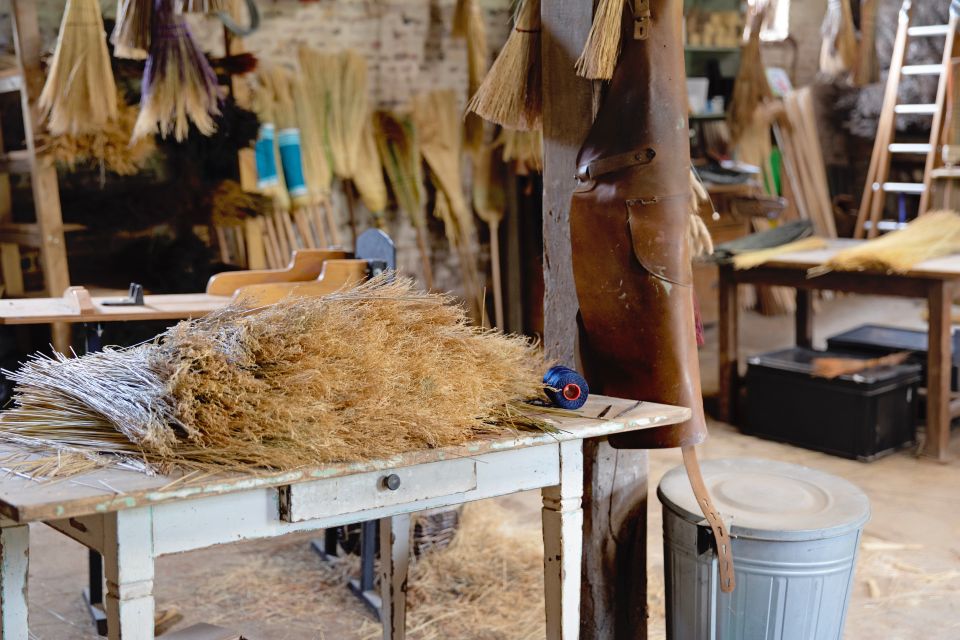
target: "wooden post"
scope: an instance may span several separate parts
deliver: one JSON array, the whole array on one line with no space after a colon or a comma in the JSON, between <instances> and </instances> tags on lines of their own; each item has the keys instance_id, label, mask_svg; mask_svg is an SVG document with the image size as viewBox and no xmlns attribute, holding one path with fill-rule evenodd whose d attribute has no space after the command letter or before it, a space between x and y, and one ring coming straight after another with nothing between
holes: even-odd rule
<instances>
[{"instance_id":1,"label":"wooden post","mask_svg":"<svg viewBox=\"0 0 960 640\"><path fill-rule=\"evenodd\" d=\"M544 346L546 358L568 365L574 365L577 299L573 278L569 231L569 206L575 184L576 156L594 118L597 107L593 84L575 76L574 65L592 25L593 3L568 0L553 0L541 4L542 42L544 164L543 183L544 304ZM606 442L589 444L584 450L583 541L580 637L584 640L642 639L646 637L646 498L648 469L646 451L614 451Z\"/></svg>"},{"instance_id":2,"label":"wooden post","mask_svg":"<svg viewBox=\"0 0 960 640\"><path fill-rule=\"evenodd\" d=\"M812 306L813 292L807 289L796 289L795 329L796 341L797 346L808 348L812 348L813 342L813 310Z\"/></svg>"},{"instance_id":3,"label":"wooden post","mask_svg":"<svg viewBox=\"0 0 960 640\"><path fill-rule=\"evenodd\" d=\"M736 419L739 371L738 318L739 309L738 288L731 266L725 264L719 268L719 315L718 322L719 344L719 379L718 416L721 420L732 424ZM798 297L798 310L801 303Z\"/></svg>"},{"instance_id":4,"label":"wooden post","mask_svg":"<svg viewBox=\"0 0 960 640\"><path fill-rule=\"evenodd\" d=\"M951 281L931 281L928 299L929 321L928 338L927 401L926 434L923 453L944 462L948 460L948 453L950 430L950 391L952 352L951 320L953 285Z\"/></svg>"}]
</instances>

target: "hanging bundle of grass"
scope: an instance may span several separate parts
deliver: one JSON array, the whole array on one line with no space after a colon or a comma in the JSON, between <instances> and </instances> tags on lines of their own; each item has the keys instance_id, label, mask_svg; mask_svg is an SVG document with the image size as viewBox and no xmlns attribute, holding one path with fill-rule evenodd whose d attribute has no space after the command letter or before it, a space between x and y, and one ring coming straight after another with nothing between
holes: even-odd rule
<instances>
[{"instance_id":1,"label":"hanging bundle of grass","mask_svg":"<svg viewBox=\"0 0 960 640\"><path fill-rule=\"evenodd\" d=\"M172 134L178 142L187 138L191 121L202 135L211 135L215 129L214 116L219 113L219 99L217 78L206 57L193 38L184 17L175 10L176 0L156 0L150 48L142 84L141 112L134 130L133 140L159 132L162 138Z\"/></svg>"},{"instance_id":2,"label":"hanging bundle of grass","mask_svg":"<svg viewBox=\"0 0 960 640\"><path fill-rule=\"evenodd\" d=\"M256 309L233 306L200 320L182 322L149 343L126 349L111 349L77 358L35 356L10 377L18 382L16 406L0 418L0 441L67 460L75 453L98 465L125 462L150 470L284 470L325 463L385 458L411 450L455 445L483 435L521 427L548 428L546 424L518 414L512 403L541 394L544 363L536 346L524 338L470 327L462 310L447 297L415 290L411 281L389 276L321 298L291 299Z\"/></svg>"},{"instance_id":3,"label":"hanging bundle of grass","mask_svg":"<svg viewBox=\"0 0 960 640\"><path fill-rule=\"evenodd\" d=\"M117 93L98 0L68 0L65 7L56 48L48 70L46 81L37 103L47 123L47 128L53 136L67 134L78 135L97 131L118 117Z\"/></svg>"},{"instance_id":4,"label":"hanging bundle of grass","mask_svg":"<svg viewBox=\"0 0 960 640\"><path fill-rule=\"evenodd\" d=\"M435 215L443 221L447 239L459 257L465 295L481 317L483 308L482 289L478 274L477 260L473 249L476 231L472 212L464 194L461 175L461 129L456 97L452 90L441 90L415 96L413 100L413 120L418 139L420 151L430 170L430 177L437 191Z\"/></svg>"},{"instance_id":5,"label":"hanging bundle of grass","mask_svg":"<svg viewBox=\"0 0 960 640\"><path fill-rule=\"evenodd\" d=\"M454 11L452 35L465 40L467 50L468 96L473 96L479 89L489 66L489 50L482 10L479 0L458 0ZM468 113L464 119L464 145L468 150L477 151L482 146L484 135L483 121L476 113Z\"/></svg>"},{"instance_id":6,"label":"hanging bundle of grass","mask_svg":"<svg viewBox=\"0 0 960 640\"><path fill-rule=\"evenodd\" d=\"M419 146L413 120L408 116L392 114L384 111L376 111L373 118L375 139L380 157L399 208L405 212L416 231L418 247L421 258L423 273L427 289L432 289L433 283L429 249L427 242L427 225L424 207L423 178Z\"/></svg>"},{"instance_id":7,"label":"hanging bundle of grass","mask_svg":"<svg viewBox=\"0 0 960 640\"><path fill-rule=\"evenodd\" d=\"M333 159L334 174L343 179L350 179L354 176L362 131L368 115L368 97L367 66L365 57L353 50L344 52L339 55L338 78L331 84L332 90L329 105L330 124L328 131Z\"/></svg>"},{"instance_id":8,"label":"hanging bundle of grass","mask_svg":"<svg viewBox=\"0 0 960 640\"><path fill-rule=\"evenodd\" d=\"M135 105L128 105L118 93L117 98L119 106L117 119L107 123L99 129L88 133L44 136L39 143L42 152L52 157L55 162L72 170L82 164L100 164L105 170L124 176L134 175L146 167L156 150L155 140L150 136L131 142L131 136L139 111Z\"/></svg>"},{"instance_id":9,"label":"hanging bundle of grass","mask_svg":"<svg viewBox=\"0 0 960 640\"><path fill-rule=\"evenodd\" d=\"M904 228L840 251L823 266L811 270L811 276L834 270L843 271L877 271L889 273L905 273L922 262L944 256L960 253L960 213L943 210L928 213L917 218Z\"/></svg>"},{"instance_id":10,"label":"hanging bundle of grass","mask_svg":"<svg viewBox=\"0 0 960 640\"><path fill-rule=\"evenodd\" d=\"M383 173L383 167L378 152L374 131L373 117L368 117L362 132L360 144L358 152L356 168L353 179L355 185L366 208L372 213L377 224L381 226L383 222L383 215L388 203L388 195Z\"/></svg>"},{"instance_id":11,"label":"hanging bundle of grass","mask_svg":"<svg viewBox=\"0 0 960 640\"><path fill-rule=\"evenodd\" d=\"M507 129L502 129L493 146L502 146L502 155L504 162L513 163L515 172L519 175L528 175L532 173L543 173L543 135L540 129L527 131Z\"/></svg>"},{"instance_id":12,"label":"hanging bundle of grass","mask_svg":"<svg viewBox=\"0 0 960 640\"><path fill-rule=\"evenodd\" d=\"M600 80L611 80L619 57L622 37L622 28L625 0L601 0L596 7L593 22L583 50L575 66L578 75L587 79Z\"/></svg>"},{"instance_id":13,"label":"hanging bundle of grass","mask_svg":"<svg viewBox=\"0 0 960 640\"><path fill-rule=\"evenodd\" d=\"M146 59L150 46L154 0L118 0L115 25L111 35L111 41L114 46L114 55L119 58L136 59Z\"/></svg>"},{"instance_id":14,"label":"hanging bundle of grass","mask_svg":"<svg viewBox=\"0 0 960 640\"><path fill-rule=\"evenodd\" d=\"M820 71L830 76L840 76L851 72L856 68L858 60L858 44L851 7L849 0L831 0L828 5L821 28L823 39L820 56Z\"/></svg>"},{"instance_id":15,"label":"hanging bundle of grass","mask_svg":"<svg viewBox=\"0 0 960 640\"><path fill-rule=\"evenodd\" d=\"M504 46L477 91L468 104L468 111L474 112L484 119L509 129L531 130L540 128L542 109L540 0L524 0L518 11L513 29Z\"/></svg>"},{"instance_id":16,"label":"hanging bundle of grass","mask_svg":"<svg viewBox=\"0 0 960 640\"><path fill-rule=\"evenodd\" d=\"M754 9L748 21L748 26L745 34L746 40L741 48L741 63L735 80L729 113L727 119L732 143L737 144L745 131L754 124L758 110L764 102L772 98L773 94L768 81L761 54L760 32L766 13L766 5L758 9ZM769 140L769 124L765 123L763 127Z\"/></svg>"}]
</instances>

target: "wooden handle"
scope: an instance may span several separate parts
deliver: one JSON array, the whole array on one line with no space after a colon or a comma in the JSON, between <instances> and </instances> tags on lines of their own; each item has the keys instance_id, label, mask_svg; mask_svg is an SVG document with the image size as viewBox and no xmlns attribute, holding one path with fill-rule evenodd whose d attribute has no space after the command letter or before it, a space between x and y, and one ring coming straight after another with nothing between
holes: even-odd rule
<instances>
[{"instance_id":1,"label":"wooden handle","mask_svg":"<svg viewBox=\"0 0 960 640\"><path fill-rule=\"evenodd\" d=\"M73 312L82 316L95 314L96 310L89 292L82 286L71 286L66 289L63 297L66 304Z\"/></svg>"},{"instance_id":2,"label":"wooden handle","mask_svg":"<svg viewBox=\"0 0 960 640\"><path fill-rule=\"evenodd\" d=\"M206 288L206 293L213 295L232 295L242 287L259 284L297 282L311 281L319 277L323 271L325 261L348 258L345 251L313 249L295 251L291 261L285 269L267 269L219 273L211 277Z\"/></svg>"},{"instance_id":3,"label":"wooden handle","mask_svg":"<svg viewBox=\"0 0 960 640\"><path fill-rule=\"evenodd\" d=\"M346 259L333 259L324 261L322 271L316 280L305 282L278 282L253 284L239 288L234 295L234 299L241 300L246 304L261 306L275 303L289 296L308 297L316 297L333 293L348 285L357 284L366 279L368 264L366 260Z\"/></svg>"}]
</instances>

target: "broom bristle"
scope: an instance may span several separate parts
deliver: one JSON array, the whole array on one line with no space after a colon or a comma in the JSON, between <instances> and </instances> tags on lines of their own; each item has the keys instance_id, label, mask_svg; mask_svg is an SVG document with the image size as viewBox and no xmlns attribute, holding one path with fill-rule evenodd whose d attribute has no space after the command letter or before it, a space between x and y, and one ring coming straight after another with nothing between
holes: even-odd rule
<instances>
[{"instance_id":1,"label":"broom bristle","mask_svg":"<svg viewBox=\"0 0 960 640\"><path fill-rule=\"evenodd\" d=\"M38 104L42 114L47 120L47 128L52 135L72 134L76 135L95 132L118 117L117 93L98 0L68 0L65 7L56 48Z\"/></svg>"},{"instance_id":2,"label":"broom bristle","mask_svg":"<svg viewBox=\"0 0 960 640\"><path fill-rule=\"evenodd\" d=\"M597 6L591 28L583 50L575 66L577 75L591 80L611 80L619 57L621 47L623 14L626 0L601 0Z\"/></svg>"},{"instance_id":3,"label":"broom bristle","mask_svg":"<svg viewBox=\"0 0 960 640\"><path fill-rule=\"evenodd\" d=\"M367 119L361 135L353 181L366 208L377 217L385 211L388 203L388 197L387 188L383 173L383 167L378 153L371 113Z\"/></svg>"},{"instance_id":4,"label":"broom bristle","mask_svg":"<svg viewBox=\"0 0 960 640\"><path fill-rule=\"evenodd\" d=\"M738 270L754 268L772 260L779 256L793 252L808 251L826 248L828 244L825 239L818 237L809 237L774 247L744 252L736 255L733 259L734 268Z\"/></svg>"},{"instance_id":5,"label":"broom bristle","mask_svg":"<svg viewBox=\"0 0 960 640\"><path fill-rule=\"evenodd\" d=\"M141 60L146 58L150 47L152 21L154 0L118 0L117 14L114 29L111 34L111 42L114 46L114 55L119 58L135 59Z\"/></svg>"},{"instance_id":6,"label":"broom bristle","mask_svg":"<svg viewBox=\"0 0 960 640\"><path fill-rule=\"evenodd\" d=\"M869 359L847 358L835 358L827 357L813 359L813 376L831 379L844 375L856 374L871 368L885 366L893 366L901 364L912 354L909 352L899 352L885 356Z\"/></svg>"},{"instance_id":7,"label":"broom bristle","mask_svg":"<svg viewBox=\"0 0 960 640\"><path fill-rule=\"evenodd\" d=\"M476 113L484 119L510 129L532 130L540 127L542 113L540 0L524 0L517 17L516 23L503 48L477 91L469 102L468 111Z\"/></svg>"},{"instance_id":8,"label":"broom bristle","mask_svg":"<svg viewBox=\"0 0 960 640\"><path fill-rule=\"evenodd\" d=\"M453 24L453 36L464 38L467 46L468 96L473 96L480 87L487 72L489 63L489 51L482 9L478 0L458 0L455 10ZM483 143L484 132L482 119L474 113L468 113L464 120L464 144L470 151L478 151Z\"/></svg>"},{"instance_id":9,"label":"broom bristle","mask_svg":"<svg viewBox=\"0 0 960 640\"><path fill-rule=\"evenodd\" d=\"M149 57L144 72L140 114L134 129L133 140L159 132L162 138L172 134L178 142L187 138L191 121L202 135L211 135L215 130L214 116L219 114L219 102L217 78L206 57L193 38L184 17L175 11L175 0L157 0Z\"/></svg>"}]
</instances>

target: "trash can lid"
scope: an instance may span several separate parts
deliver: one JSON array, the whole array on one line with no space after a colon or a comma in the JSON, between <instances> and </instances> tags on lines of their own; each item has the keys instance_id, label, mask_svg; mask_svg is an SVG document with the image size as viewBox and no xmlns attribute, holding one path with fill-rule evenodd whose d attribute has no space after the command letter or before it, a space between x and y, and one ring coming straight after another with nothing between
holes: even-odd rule
<instances>
[{"instance_id":1,"label":"trash can lid","mask_svg":"<svg viewBox=\"0 0 960 640\"><path fill-rule=\"evenodd\" d=\"M727 523L733 537L791 541L831 538L861 528L870 517L869 499L859 488L844 479L799 465L764 459L736 458L703 461L702 466L703 476L716 507ZM679 466L666 473L658 487L658 497L664 506L691 523L707 525L691 489L684 467Z\"/></svg>"}]
</instances>

